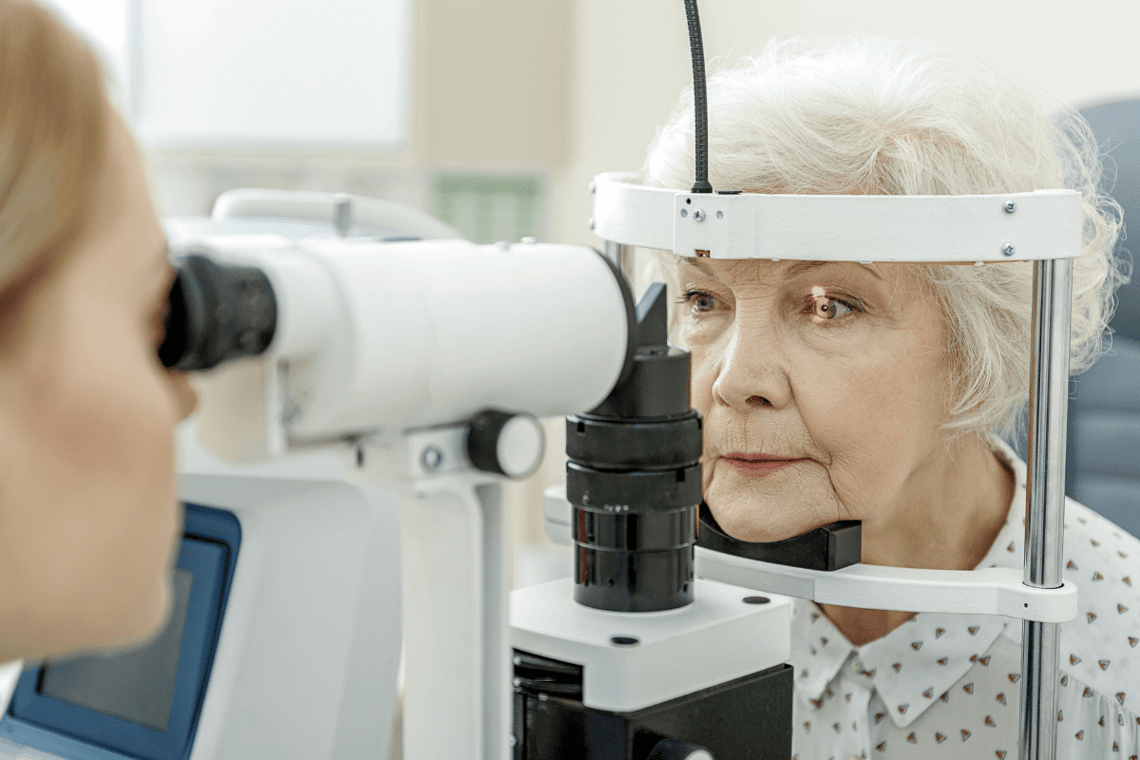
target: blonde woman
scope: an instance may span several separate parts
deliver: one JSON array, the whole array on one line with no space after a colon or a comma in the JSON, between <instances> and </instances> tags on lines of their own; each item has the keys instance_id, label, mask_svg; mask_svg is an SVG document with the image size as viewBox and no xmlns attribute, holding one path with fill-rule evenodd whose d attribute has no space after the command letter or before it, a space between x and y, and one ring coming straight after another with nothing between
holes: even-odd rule
<instances>
[{"instance_id":1,"label":"blonde woman","mask_svg":"<svg viewBox=\"0 0 1140 760\"><path fill-rule=\"evenodd\" d=\"M157 359L172 276L163 232L153 208L137 147L106 96L103 75L90 50L53 15L28 0L0 0L0 672L0 706L6 708L21 659L37 659L144 642L163 627L171 602L170 580L183 518L176 500L173 429L195 407L195 396L183 375L166 370Z\"/></svg>"},{"instance_id":2,"label":"blonde woman","mask_svg":"<svg viewBox=\"0 0 1140 760\"><path fill-rule=\"evenodd\" d=\"M692 403L704 416L704 497L719 525L739 540L780 540L844 518L862 520L864 564L963 570L1023 563L1026 466L1005 442L1026 402L1029 388L1032 266L1026 263L978 267L675 258L657 259L678 291L673 340L692 349ZM1077 373L1096 360L1121 272L1113 254L1120 226L1117 204L1099 192L1100 160L1088 125L1066 105L1019 88L968 56L924 45L871 40L773 42L758 56L709 78L710 183L718 190L770 193L935 195L1007 193L1066 187L1082 192L1085 224L1084 253L1075 263L1071 366ZM795 715L793 753L800 760L839 758L1017 758L1021 622L989 616L958 616L869 610L797 601L794 610ZM1066 507L1065 578L1080 586L1080 616L1062 627L1057 757L1130 759L1140 752L1140 541L1071 499ZM651 147L642 178L647 184L686 190L693 181L692 106L688 95Z\"/></svg>"}]
</instances>

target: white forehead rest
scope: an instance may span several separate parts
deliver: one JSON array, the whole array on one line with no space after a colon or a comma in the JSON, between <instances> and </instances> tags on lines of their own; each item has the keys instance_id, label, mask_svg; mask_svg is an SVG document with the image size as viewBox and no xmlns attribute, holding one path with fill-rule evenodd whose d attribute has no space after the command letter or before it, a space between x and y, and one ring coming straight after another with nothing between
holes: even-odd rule
<instances>
[{"instance_id":1,"label":"white forehead rest","mask_svg":"<svg viewBox=\"0 0 1140 760\"><path fill-rule=\"evenodd\" d=\"M1080 193L1073 190L1045 190L997 195L941 196L725 194L695 194L631 183L632 173L606 173L597 176L591 188L594 193L594 232L606 240L625 245L671 250L679 256L880 262L989 262L1073 258L1080 255L1082 225Z\"/></svg>"}]
</instances>

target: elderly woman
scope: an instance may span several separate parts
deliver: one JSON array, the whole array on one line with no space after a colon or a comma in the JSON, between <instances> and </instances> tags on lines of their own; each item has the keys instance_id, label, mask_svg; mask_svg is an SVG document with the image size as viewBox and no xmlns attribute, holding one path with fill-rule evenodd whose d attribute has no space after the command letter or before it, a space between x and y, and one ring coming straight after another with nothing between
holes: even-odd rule
<instances>
[{"instance_id":1,"label":"elderly woman","mask_svg":"<svg viewBox=\"0 0 1140 760\"><path fill-rule=\"evenodd\" d=\"M151 203L139 154L124 125L107 100L102 72L91 51L50 13L26 0L0 0L0 271L0 708L6 707L15 666L2 664L143 642L164 626L171 602L171 569L181 531L181 513L176 501L173 430L194 408L195 396L183 375L166 370L157 358L172 275L164 234Z\"/></svg>"},{"instance_id":2,"label":"elderly woman","mask_svg":"<svg viewBox=\"0 0 1140 760\"><path fill-rule=\"evenodd\" d=\"M705 419L704 496L720 527L739 540L776 541L842 519L862 520L864 564L963 570L995 566L1022 567L1026 466L1005 442L1026 403L1029 388L1032 264L954 266L669 258L660 262L680 295L672 323L674 340L692 351L692 400ZM1010 84L976 60L925 45L869 40L815 46L799 41L774 44L738 68L717 73L709 80L710 182L718 189L765 193L934 195L1007 193L1067 187L1083 193L1084 251L1075 264L1071 365L1077 373L1097 359L1120 273L1112 255L1120 228L1117 204L1099 192L1100 164L1090 129L1072 108ZM793 752L799 760L838 758L1016 758L1018 733L1021 623L1004 618L855 609L796 600L792 638L796 701ZM1064 577L1080 586L1080 616L1062 627L1058 758L1136 758L1140 746L1140 542L1078 503L1067 502ZM687 190L693 178L692 98L686 98L651 147L643 174L646 184Z\"/></svg>"}]
</instances>

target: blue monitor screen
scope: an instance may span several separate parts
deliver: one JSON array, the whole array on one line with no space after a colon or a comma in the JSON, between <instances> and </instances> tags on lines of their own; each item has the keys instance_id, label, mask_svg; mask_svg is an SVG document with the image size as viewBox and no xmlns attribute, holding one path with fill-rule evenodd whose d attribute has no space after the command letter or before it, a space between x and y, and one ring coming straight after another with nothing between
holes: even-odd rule
<instances>
[{"instance_id":1,"label":"blue monitor screen","mask_svg":"<svg viewBox=\"0 0 1140 760\"><path fill-rule=\"evenodd\" d=\"M50 664L43 669L38 692L52 698L166 732L174 696L176 676L193 577L189 570L178 568L173 577L174 600L170 620L162 633L143 648L120 654L88 656Z\"/></svg>"}]
</instances>

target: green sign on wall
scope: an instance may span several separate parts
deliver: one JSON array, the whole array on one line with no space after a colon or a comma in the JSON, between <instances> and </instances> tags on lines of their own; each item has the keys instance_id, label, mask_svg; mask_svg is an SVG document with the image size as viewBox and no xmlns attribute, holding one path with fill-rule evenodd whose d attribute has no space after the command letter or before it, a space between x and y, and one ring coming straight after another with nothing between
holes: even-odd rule
<instances>
[{"instance_id":1,"label":"green sign on wall","mask_svg":"<svg viewBox=\"0 0 1140 760\"><path fill-rule=\"evenodd\" d=\"M525 237L539 237L542 201L542 181L536 177L503 177L468 175L441 175L434 180L432 191L432 214L453 226L477 243L491 243L499 241L516 242Z\"/></svg>"}]
</instances>

